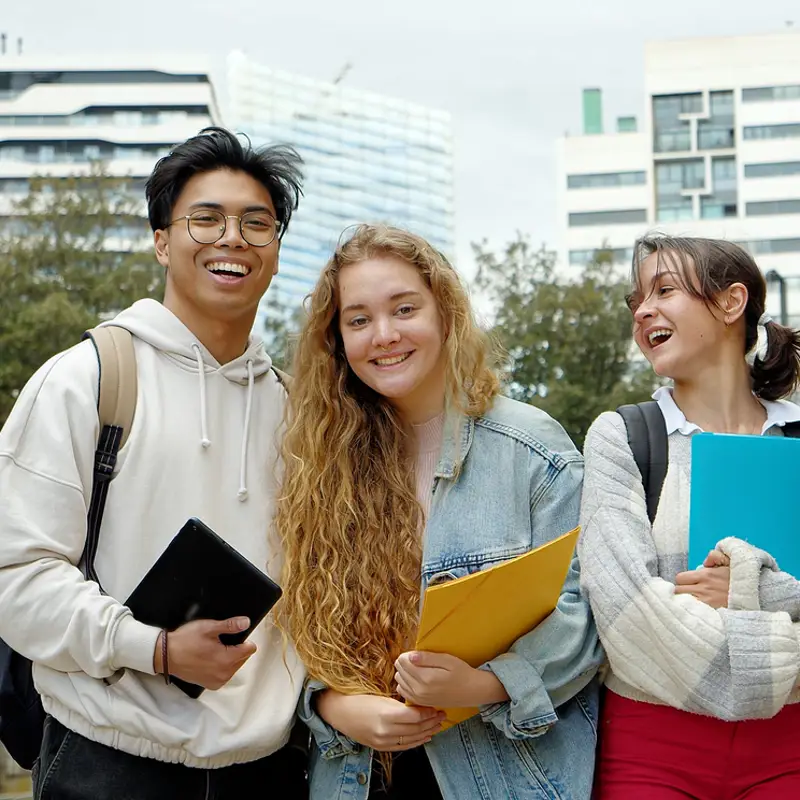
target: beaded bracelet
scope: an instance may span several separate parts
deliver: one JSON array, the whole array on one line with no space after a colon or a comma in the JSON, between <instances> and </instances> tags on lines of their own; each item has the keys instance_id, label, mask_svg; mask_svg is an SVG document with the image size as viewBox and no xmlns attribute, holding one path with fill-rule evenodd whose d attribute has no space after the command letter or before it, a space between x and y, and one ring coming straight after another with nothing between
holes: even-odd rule
<instances>
[{"instance_id":1,"label":"beaded bracelet","mask_svg":"<svg viewBox=\"0 0 800 800\"><path fill-rule=\"evenodd\" d=\"M162 633L162 665L165 682L169 685L171 682L170 677L168 657L168 632L165 628Z\"/></svg>"}]
</instances>

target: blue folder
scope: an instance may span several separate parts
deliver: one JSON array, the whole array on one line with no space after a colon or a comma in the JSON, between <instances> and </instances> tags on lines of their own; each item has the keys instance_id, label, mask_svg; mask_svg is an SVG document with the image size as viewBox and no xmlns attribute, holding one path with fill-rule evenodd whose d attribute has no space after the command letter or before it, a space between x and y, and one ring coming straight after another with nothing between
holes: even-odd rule
<instances>
[{"instance_id":1,"label":"blue folder","mask_svg":"<svg viewBox=\"0 0 800 800\"><path fill-rule=\"evenodd\" d=\"M781 570L800 578L800 509L797 504L800 493L800 439L777 436L757 436L699 433L692 437L692 463L689 550L689 570L699 567L718 541L728 536L740 538L770 553L776 560Z\"/></svg>"}]
</instances>

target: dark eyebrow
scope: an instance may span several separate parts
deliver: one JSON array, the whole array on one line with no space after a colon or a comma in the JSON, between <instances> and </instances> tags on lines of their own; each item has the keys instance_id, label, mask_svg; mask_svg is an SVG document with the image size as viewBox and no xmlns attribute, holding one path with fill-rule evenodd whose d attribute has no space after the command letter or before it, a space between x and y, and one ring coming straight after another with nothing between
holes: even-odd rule
<instances>
[{"instance_id":1,"label":"dark eyebrow","mask_svg":"<svg viewBox=\"0 0 800 800\"><path fill-rule=\"evenodd\" d=\"M649 290L647 290L648 296L650 292L654 291L657 284L664 279L670 279L680 281L680 276L677 271L668 268L666 269L657 271L654 275L651 281Z\"/></svg>"},{"instance_id":2,"label":"dark eyebrow","mask_svg":"<svg viewBox=\"0 0 800 800\"><path fill-rule=\"evenodd\" d=\"M213 202L200 201L189 205L189 211L196 210L200 208L207 208L220 211L224 213L224 208L221 204ZM253 212L266 212L275 219L275 214L269 207L262 205L252 205L246 207L241 210L241 214Z\"/></svg>"},{"instance_id":3,"label":"dark eyebrow","mask_svg":"<svg viewBox=\"0 0 800 800\"><path fill-rule=\"evenodd\" d=\"M388 300L393 301L409 297L422 297L421 293L413 290L407 290L392 294ZM343 308L341 313L362 310L367 306L361 303L349 305Z\"/></svg>"},{"instance_id":4,"label":"dark eyebrow","mask_svg":"<svg viewBox=\"0 0 800 800\"><path fill-rule=\"evenodd\" d=\"M414 290L406 290L393 294L390 298L390 300L396 300L401 299L407 297L422 297L421 293Z\"/></svg>"}]
</instances>

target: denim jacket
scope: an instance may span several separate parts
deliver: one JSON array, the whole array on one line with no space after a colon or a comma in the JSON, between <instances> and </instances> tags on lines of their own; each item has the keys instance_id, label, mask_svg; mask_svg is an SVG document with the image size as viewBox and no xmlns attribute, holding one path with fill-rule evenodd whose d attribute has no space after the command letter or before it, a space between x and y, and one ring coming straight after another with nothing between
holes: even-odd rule
<instances>
[{"instance_id":1,"label":"denim jacket","mask_svg":"<svg viewBox=\"0 0 800 800\"><path fill-rule=\"evenodd\" d=\"M597 670L604 657L589 607L579 591L579 564L574 557L556 610L532 631L518 639L508 652L483 665L502 682L511 700L481 708L480 714L433 737L426 750L445 800L527 798L554 800L589 800L593 775L598 713ZM422 591L432 583L467 575L525 553L577 526L583 469L582 458L561 427L543 411L501 396L482 418L447 419L425 535L422 569ZM326 687L318 681L309 680L299 703L299 715L310 728L313 738L310 769L311 800L367 800L373 753L327 725L315 711L314 693Z\"/></svg>"}]
</instances>

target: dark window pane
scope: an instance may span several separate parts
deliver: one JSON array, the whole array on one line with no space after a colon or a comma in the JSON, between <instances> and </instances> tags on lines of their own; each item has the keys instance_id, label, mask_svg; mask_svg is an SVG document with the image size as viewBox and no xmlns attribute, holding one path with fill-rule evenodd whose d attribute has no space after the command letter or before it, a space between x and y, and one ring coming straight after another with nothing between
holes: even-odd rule
<instances>
[{"instance_id":1,"label":"dark window pane","mask_svg":"<svg viewBox=\"0 0 800 800\"><path fill-rule=\"evenodd\" d=\"M639 223L647 221L646 209L633 209L631 210L624 210L570 213L568 220L570 226L582 226Z\"/></svg>"},{"instance_id":2,"label":"dark window pane","mask_svg":"<svg viewBox=\"0 0 800 800\"><path fill-rule=\"evenodd\" d=\"M643 185L645 182L645 172L634 171L634 172L601 173L591 174L581 174L568 176L568 188L600 188L633 185Z\"/></svg>"},{"instance_id":3,"label":"dark window pane","mask_svg":"<svg viewBox=\"0 0 800 800\"><path fill-rule=\"evenodd\" d=\"M784 86L762 87L746 88L742 89L742 102L755 102L775 100L787 100L800 98L800 85L786 85Z\"/></svg>"},{"instance_id":4,"label":"dark window pane","mask_svg":"<svg viewBox=\"0 0 800 800\"><path fill-rule=\"evenodd\" d=\"M800 213L800 199L789 199L785 200L752 202L746 204L746 213L750 216L757 216L779 214L796 214Z\"/></svg>"},{"instance_id":5,"label":"dark window pane","mask_svg":"<svg viewBox=\"0 0 800 800\"><path fill-rule=\"evenodd\" d=\"M757 126L748 126L743 128L743 136L744 140L776 139L791 138L800 137L800 124L794 123Z\"/></svg>"},{"instance_id":6,"label":"dark window pane","mask_svg":"<svg viewBox=\"0 0 800 800\"><path fill-rule=\"evenodd\" d=\"M792 175L800 174L800 160L793 162L779 162L745 165L744 170L744 175L749 178L770 177Z\"/></svg>"}]
</instances>

